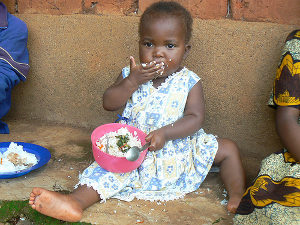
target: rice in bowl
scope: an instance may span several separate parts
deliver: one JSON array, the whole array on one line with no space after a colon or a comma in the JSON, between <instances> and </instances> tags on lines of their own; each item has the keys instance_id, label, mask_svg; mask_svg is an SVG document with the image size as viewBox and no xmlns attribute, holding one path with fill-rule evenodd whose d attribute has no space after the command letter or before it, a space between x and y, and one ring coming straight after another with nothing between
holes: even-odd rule
<instances>
[{"instance_id":1,"label":"rice in bowl","mask_svg":"<svg viewBox=\"0 0 300 225\"><path fill-rule=\"evenodd\" d=\"M141 142L138 137L136 131L133 132L133 135L126 127L122 127L116 131L110 132L107 133L97 140L96 141L96 146L102 151L114 156L121 157L125 157L127 152L130 148L134 146L141 147Z\"/></svg>"}]
</instances>

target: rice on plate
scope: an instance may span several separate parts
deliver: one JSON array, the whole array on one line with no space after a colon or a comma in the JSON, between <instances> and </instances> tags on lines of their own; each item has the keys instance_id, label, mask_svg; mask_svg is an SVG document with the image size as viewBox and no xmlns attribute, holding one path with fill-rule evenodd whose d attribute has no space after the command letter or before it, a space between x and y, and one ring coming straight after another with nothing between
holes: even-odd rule
<instances>
[{"instance_id":1,"label":"rice on plate","mask_svg":"<svg viewBox=\"0 0 300 225\"><path fill-rule=\"evenodd\" d=\"M13 142L11 142L8 148L4 153L0 153L0 173L14 172L26 169L31 167L37 164L39 162L38 161L35 155L31 153L29 153L23 150L23 146L17 144Z\"/></svg>"},{"instance_id":2,"label":"rice on plate","mask_svg":"<svg viewBox=\"0 0 300 225\"><path fill-rule=\"evenodd\" d=\"M113 132L109 132L104 135L96 141L96 146L102 151L114 156L121 157L125 157L127 152L130 148L134 146L141 147L141 142L138 137L136 131L133 132L133 134L125 127L123 127Z\"/></svg>"}]
</instances>

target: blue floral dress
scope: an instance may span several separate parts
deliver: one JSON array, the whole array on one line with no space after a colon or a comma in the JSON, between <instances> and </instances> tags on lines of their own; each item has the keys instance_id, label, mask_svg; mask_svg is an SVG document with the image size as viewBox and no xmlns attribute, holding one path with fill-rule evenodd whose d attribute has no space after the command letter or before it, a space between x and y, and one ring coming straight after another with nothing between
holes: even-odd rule
<instances>
[{"instance_id":1,"label":"blue floral dress","mask_svg":"<svg viewBox=\"0 0 300 225\"><path fill-rule=\"evenodd\" d=\"M216 137L211 134L207 134L201 129L193 135L184 138L168 141L162 150L148 152L143 162L139 168L129 173L112 173L107 171L102 168L95 162L86 169L80 176L80 180L78 185L86 185L96 190L104 201L109 198L116 198L121 200L130 201L135 198L153 201L157 200L164 201L177 199L182 197L187 193L195 191L204 180L211 167L218 148L218 143ZM171 75L158 88L154 88L152 80L140 86L133 94L127 103L122 116L128 118L127 124L138 128L147 133L172 123L181 118L184 114L185 105L190 90L200 79L196 74L184 67L182 70ZM126 67L122 70L123 78L127 77L131 71Z\"/></svg>"}]
</instances>

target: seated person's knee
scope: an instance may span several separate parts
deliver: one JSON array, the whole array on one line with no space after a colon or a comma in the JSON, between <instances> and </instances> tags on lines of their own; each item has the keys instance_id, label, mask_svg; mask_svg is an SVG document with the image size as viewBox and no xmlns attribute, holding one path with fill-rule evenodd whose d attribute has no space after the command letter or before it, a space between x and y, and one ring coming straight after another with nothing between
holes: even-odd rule
<instances>
[{"instance_id":1,"label":"seated person's knee","mask_svg":"<svg viewBox=\"0 0 300 225\"><path fill-rule=\"evenodd\" d=\"M239 156L239 150L235 142L229 139L218 139L219 147L218 146L218 151L215 158L215 164L219 164L224 160L230 157L235 157Z\"/></svg>"}]
</instances>

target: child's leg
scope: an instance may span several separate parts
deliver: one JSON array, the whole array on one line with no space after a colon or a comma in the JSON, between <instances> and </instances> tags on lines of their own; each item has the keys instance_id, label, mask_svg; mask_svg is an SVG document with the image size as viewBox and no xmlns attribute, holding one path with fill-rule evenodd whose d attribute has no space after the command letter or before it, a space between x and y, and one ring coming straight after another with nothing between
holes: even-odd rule
<instances>
[{"instance_id":1,"label":"child's leg","mask_svg":"<svg viewBox=\"0 0 300 225\"><path fill-rule=\"evenodd\" d=\"M221 178L229 195L229 200L227 206L227 210L232 213L235 213L237 208L238 207L245 189L246 181L245 174L237 145L232 141L228 139L220 139L219 137L218 141L219 147L214 162L215 165L220 165L220 172Z\"/></svg>"},{"instance_id":2,"label":"child's leg","mask_svg":"<svg viewBox=\"0 0 300 225\"><path fill-rule=\"evenodd\" d=\"M33 188L33 189L30 195L29 203L31 207L41 213L54 218L62 220L71 222L75 222L80 220L82 216L83 210L87 208L96 202L100 201L100 196L95 190L84 185L85 186L80 186L76 189L75 189L73 193L69 194L62 194L57 192L51 191L41 188Z\"/></svg>"}]
</instances>

